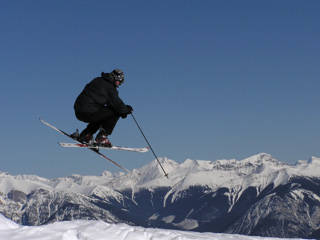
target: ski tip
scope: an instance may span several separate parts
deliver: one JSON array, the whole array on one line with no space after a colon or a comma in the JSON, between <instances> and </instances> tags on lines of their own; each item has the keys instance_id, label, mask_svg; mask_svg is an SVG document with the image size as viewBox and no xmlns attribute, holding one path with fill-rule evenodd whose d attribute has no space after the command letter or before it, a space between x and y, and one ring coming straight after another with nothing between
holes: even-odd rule
<instances>
[{"instance_id":1,"label":"ski tip","mask_svg":"<svg viewBox=\"0 0 320 240\"><path fill-rule=\"evenodd\" d=\"M45 125L48 126L50 126L51 127L49 123L39 117L40 122Z\"/></svg>"},{"instance_id":2,"label":"ski tip","mask_svg":"<svg viewBox=\"0 0 320 240\"><path fill-rule=\"evenodd\" d=\"M44 124L46 124L46 122L40 117L39 116L39 121L43 123Z\"/></svg>"}]
</instances>

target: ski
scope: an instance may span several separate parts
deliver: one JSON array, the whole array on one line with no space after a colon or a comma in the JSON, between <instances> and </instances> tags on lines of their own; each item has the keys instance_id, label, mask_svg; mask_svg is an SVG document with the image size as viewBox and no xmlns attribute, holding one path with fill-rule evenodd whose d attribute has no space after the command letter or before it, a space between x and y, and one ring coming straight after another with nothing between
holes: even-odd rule
<instances>
[{"instance_id":1,"label":"ski","mask_svg":"<svg viewBox=\"0 0 320 240\"><path fill-rule=\"evenodd\" d=\"M59 142L59 145L63 147L72 148L83 148L98 149L96 150L102 149L119 150L129 151L136 152L145 153L143 152L147 152L150 150L146 147L142 148L136 148L117 146L107 147L96 145L98 144L91 144L75 143L71 143Z\"/></svg>"},{"instance_id":2,"label":"ski","mask_svg":"<svg viewBox=\"0 0 320 240\"><path fill-rule=\"evenodd\" d=\"M110 162L121 169L129 173L131 172L127 169L121 166L121 165L109 158L105 155L100 152L99 149L92 148L88 148L106 160ZM53 129L61 134L70 138L77 142L77 143L82 144L84 144L83 143L72 138L69 134L62 130L52 125L45 121L40 118L39 120L45 125Z\"/></svg>"}]
</instances>

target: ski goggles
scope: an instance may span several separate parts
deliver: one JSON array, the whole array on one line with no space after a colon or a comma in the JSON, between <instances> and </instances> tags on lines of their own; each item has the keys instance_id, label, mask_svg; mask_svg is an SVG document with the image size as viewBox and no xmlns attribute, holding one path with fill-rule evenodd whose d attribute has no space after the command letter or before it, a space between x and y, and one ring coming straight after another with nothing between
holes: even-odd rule
<instances>
[{"instance_id":1,"label":"ski goggles","mask_svg":"<svg viewBox=\"0 0 320 240\"><path fill-rule=\"evenodd\" d=\"M115 76L115 80L120 82L121 85L124 81L124 73L123 71L119 69L115 69L113 72Z\"/></svg>"}]
</instances>

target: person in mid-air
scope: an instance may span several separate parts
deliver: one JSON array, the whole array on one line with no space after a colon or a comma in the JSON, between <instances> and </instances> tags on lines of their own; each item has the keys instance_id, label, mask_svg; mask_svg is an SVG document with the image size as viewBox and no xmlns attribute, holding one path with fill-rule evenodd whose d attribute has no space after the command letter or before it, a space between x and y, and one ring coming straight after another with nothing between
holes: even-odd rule
<instances>
[{"instance_id":1,"label":"person in mid-air","mask_svg":"<svg viewBox=\"0 0 320 240\"><path fill-rule=\"evenodd\" d=\"M109 73L102 72L100 77L94 78L91 82L87 84L74 103L75 116L81 121L88 123L87 127L80 133L76 132L71 136L81 142L90 144L94 143L93 136L100 128L100 130L95 139L95 143L98 145L108 147L113 147L108 137L112 132L116 124L120 117L126 118L128 114L131 114L133 110L131 106L125 104L119 97L117 88L124 83L124 72L118 68Z\"/></svg>"}]
</instances>

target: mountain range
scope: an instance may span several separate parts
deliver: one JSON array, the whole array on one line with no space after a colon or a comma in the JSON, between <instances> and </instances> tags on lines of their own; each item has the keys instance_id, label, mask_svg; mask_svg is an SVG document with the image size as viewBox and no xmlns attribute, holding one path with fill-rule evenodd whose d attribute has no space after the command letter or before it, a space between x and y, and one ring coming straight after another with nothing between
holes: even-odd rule
<instances>
[{"instance_id":1,"label":"mountain range","mask_svg":"<svg viewBox=\"0 0 320 240\"><path fill-rule=\"evenodd\" d=\"M48 179L32 175L20 175L14 176L0 171L0 213L18 223L25 225L41 225L58 221L79 219L86 220L102 220L109 223L125 223L131 225L172 229L252 235L258 236L281 237L320 238L320 158L313 157L307 161L302 160L293 165L282 162L265 153L261 153L242 160L224 160L208 161L188 159L181 163L165 158L159 159L169 174L169 179L165 178L157 162L153 161L139 169L135 169L128 173L113 173L106 171L100 176L88 176L74 175L62 178Z\"/></svg>"}]
</instances>

